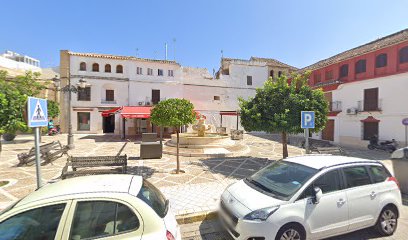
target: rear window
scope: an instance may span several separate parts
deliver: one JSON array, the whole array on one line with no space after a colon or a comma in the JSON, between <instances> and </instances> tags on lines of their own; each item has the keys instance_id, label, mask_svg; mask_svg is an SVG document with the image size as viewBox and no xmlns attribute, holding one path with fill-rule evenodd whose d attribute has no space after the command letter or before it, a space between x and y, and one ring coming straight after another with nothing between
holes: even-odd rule
<instances>
[{"instance_id":1,"label":"rear window","mask_svg":"<svg viewBox=\"0 0 408 240\"><path fill-rule=\"evenodd\" d=\"M370 176L369 175L364 166L359 166L357 167L352 167L344 168L344 172L346 179L347 183L347 187L349 188L366 185L371 184Z\"/></svg>"},{"instance_id":2,"label":"rear window","mask_svg":"<svg viewBox=\"0 0 408 240\"><path fill-rule=\"evenodd\" d=\"M140 191L137 197L144 201L147 204L162 218L166 216L168 209L168 201L160 191L153 185L147 181L143 179L143 183Z\"/></svg>"},{"instance_id":3,"label":"rear window","mask_svg":"<svg viewBox=\"0 0 408 240\"><path fill-rule=\"evenodd\" d=\"M384 182L388 177L390 177L389 173L387 171L384 167L380 166L369 166L370 171L372 175L374 183Z\"/></svg>"}]
</instances>

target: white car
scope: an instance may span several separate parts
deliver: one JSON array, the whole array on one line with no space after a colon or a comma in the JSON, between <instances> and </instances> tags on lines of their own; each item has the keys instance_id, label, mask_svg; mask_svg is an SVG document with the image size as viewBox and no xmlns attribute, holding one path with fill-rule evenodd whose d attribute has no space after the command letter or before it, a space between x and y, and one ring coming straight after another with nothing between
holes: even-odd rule
<instances>
[{"instance_id":1,"label":"white car","mask_svg":"<svg viewBox=\"0 0 408 240\"><path fill-rule=\"evenodd\" d=\"M170 240L181 239L180 230L175 218L170 209L169 203L158 189L140 176L114 174L116 175L100 175L81 177L64 180L47 185L32 193L0 213L0 240L19 239L41 240L62 239L77 240L82 239L161 240Z\"/></svg>"},{"instance_id":2,"label":"white car","mask_svg":"<svg viewBox=\"0 0 408 240\"><path fill-rule=\"evenodd\" d=\"M365 228L375 226L382 235L391 235L396 231L401 201L401 195L397 181L380 162L356 158L326 155L309 155L284 159L271 164L249 177L229 186L221 196L220 217L222 223L233 238L241 240L291 240L320 239L343 234Z\"/></svg>"}]
</instances>

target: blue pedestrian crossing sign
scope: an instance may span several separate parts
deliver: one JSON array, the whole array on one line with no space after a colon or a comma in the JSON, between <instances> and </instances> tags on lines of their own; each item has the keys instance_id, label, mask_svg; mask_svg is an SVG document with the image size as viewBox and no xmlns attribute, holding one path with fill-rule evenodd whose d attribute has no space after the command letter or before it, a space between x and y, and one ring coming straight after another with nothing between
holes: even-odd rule
<instances>
[{"instance_id":1,"label":"blue pedestrian crossing sign","mask_svg":"<svg viewBox=\"0 0 408 240\"><path fill-rule=\"evenodd\" d=\"M315 112L313 111L301 111L301 128L305 129L308 128L315 128Z\"/></svg>"},{"instance_id":2,"label":"blue pedestrian crossing sign","mask_svg":"<svg viewBox=\"0 0 408 240\"><path fill-rule=\"evenodd\" d=\"M28 126L31 127L38 127L47 126L48 124L47 100L45 99L36 98L32 97L28 97Z\"/></svg>"}]
</instances>

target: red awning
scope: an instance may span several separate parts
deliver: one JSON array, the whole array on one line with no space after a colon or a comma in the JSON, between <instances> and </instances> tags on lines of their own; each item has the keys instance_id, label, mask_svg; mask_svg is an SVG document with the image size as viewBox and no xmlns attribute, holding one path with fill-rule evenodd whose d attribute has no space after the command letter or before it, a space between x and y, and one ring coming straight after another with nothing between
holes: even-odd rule
<instances>
[{"instance_id":1,"label":"red awning","mask_svg":"<svg viewBox=\"0 0 408 240\"><path fill-rule=\"evenodd\" d=\"M380 122L380 120L373 118L375 117L369 116L365 119L359 121L363 122L372 123L376 123Z\"/></svg>"},{"instance_id":2,"label":"red awning","mask_svg":"<svg viewBox=\"0 0 408 240\"><path fill-rule=\"evenodd\" d=\"M220 111L220 115L224 116L223 115L235 116L239 115L239 112L235 111Z\"/></svg>"},{"instance_id":3,"label":"red awning","mask_svg":"<svg viewBox=\"0 0 408 240\"><path fill-rule=\"evenodd\" d=\"M123 106L122 109L121 114L122 118L150 118L150 114L152 107L148 107L144 106L143 107L137 106Z\"/></svg>"},{"instance_id":4,"label":"red awning","mask_svg":"<svg viewBox=\"0 0 408 240\"><path fill-rule=\"evenodd\" d=\"M114 114L122 108L120 107L116 108L115 108L104 111L103 110L101 114L103 117L107 117L113 114Z\"/></svg>"}]
</instances>

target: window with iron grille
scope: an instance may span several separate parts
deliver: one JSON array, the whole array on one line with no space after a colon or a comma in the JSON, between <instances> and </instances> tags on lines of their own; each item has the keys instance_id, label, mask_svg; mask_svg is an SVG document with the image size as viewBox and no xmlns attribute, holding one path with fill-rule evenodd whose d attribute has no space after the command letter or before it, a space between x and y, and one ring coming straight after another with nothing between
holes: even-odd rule
<instances>
[{"instance_id":1,"label":"window with iron grille","mask_svg":"<svg viewBox=\"0 0 408 240\"><path fill-rule=\"evenodd\" d=\"M92 71L95 72L99 72L99 64L95 63L92 65Z\"/></svg>"},{"instance_id":2,"label":"window with iron grille","mask_svg":"<svg viewBox=\"0 0 408 240\"><path fill-rule=\"evenodd\" d=\"M356 74L366 72L366 60L364 59L357 61L355 67Z\"/></svg>"},{"instance_id":3,"label":"window with iron grille","mask_svg":"<svg viewBox=\"0 0 408 240\"><path fill-rule=\"evenodd\" d=\"M117 65L116 68L116 73L123 73L123 66L121 65Z\"/></svg>"},{"instance_id":4,"label":"window with iron grille","mask_svg":"<svg viewBox=\"0 0 408 240\"><path fill-rule=\"evenodd\" d=\"M333 72L331 69L329 72L328 70L325 74L325 80L332 80L333 78Z\"/></svg>"},{"instance_id":5,"label":"window with iron grille","mask_svg":"<svg viewBox=\"0 0 408 240\"><path fill-rule=\"evenodd\" d=\"M348 64L345 64L340 67L340 72L339 74L340 78L343 77L347 77L348 75Z\"/></svg>"},{"instance_id":6,"label":"window with iron grille","mask_svg":"<svg viewBox=\"0 0 408 240\"><path fill-rule=\"evenodd\" d=\"M137 73L138 75L142 75L142 68L141 67L137 67Z\"/></svg>"},{"instance_id":7,"label":"window with iron grille","mask_svg":"<svg viewBox=\"0 0 408 240\"><path fill-rule=\"evenodd\" d=\"M314 80L315 84L321 82L321 77L320 73L315 73L314 76Z\"/></svg>"},{"instance_id":8,"label":"window with iron grille","mask_svg":"<svg viewBox=\"0 0 408 240\"><path fill-rule=\"evenodd\" d=\"M81 62L80 65L80 71L86 71L86 63L85 62Z\"/></svg>"},{"instance_id":9,"label":"window with iron grille","mask_svg":"<svg viewBox=\"0 0 408 240\"><path fill-rule=\"evenodd\" d=\"M162 69L158 69L158 76L163 76L163 70Z\"/></svg>"},{"instance_id":10,"label":"window with iron grille","mask_svg":"<svg viewBox=\"0 0 408 240\"><path fill-rule=\"evenodd\" d=\"M159 103L160 101L160 90L157 90L153 89L152 92L152 96L151 100L152 98L152 103L155 104Z\"/></svg>"},{"instance_id":11,"label":"window with iron grille","mask_svg":"<svg viewBox=\"0 0 408 240\"><path fill-rule=\"evenodd\" d=\"M168 76L174 77L173 76L173 70L168 70Z\"/></svg>"},{"instance_id":12,"label":"window with iron grille","mask_svg":"<svg viewBox=\"0 0 408 240\"><path fill-rule=\"evenodd\" d=\"M377 122L363 122L363 140L370 140L375 134L378 138L379 127L379 123Z\"/></svg>"},{"instance_id":13,"label":"window with iron grille","mask_svg":"<svg viewBox=\"0 0 408 240\"><path fill-rule=\"evenodd\" d=\"M105 72L110 73L111 71L111 65L110 64L106 64L105 67Z\"/></svg>"},{"instance_id":14,"label":"window with iron grille","mask_svg":"<svg viewBox=\"0 0 408 240\"><path fill-rule=\"evenodd\" d=\"M91 99L91 89L90 87L87 87L83 88L79 88L78 91L77 95L78 97L78 101L90 101Z\"/></svg>"},{"instance_id":15,"label":"window with iron grille","mask_svg":"<svg viewBox=\"0 0 408 240\"><path fill-rule=\"evenodd\" d=\"M252 76L247 76L247 85L252 85Z\"/></svg>"},{"instance_id":16,"label":"window with iron grille","mask_svg":"<svg viewBox=\"0 0 408 240\"><path fill-rule=\"evenodd\" d=\"M106 90L106 101L114 101L114 90Z\"/></svg>"},{"instance_id":17,"label":"window with iron grille","mask_svg":"<svg viewBox=\"0 0 408 240\"><path fill-rule=\"evenodd\" d=\"M147 70L147 75L153 75L153 69L149 68Z\"/></svg>"},{"instance_id":18,"label":"window with iron grille","mask_svg":"<svg viewBox=\"0 0 408 240\"><path fill-rule=\"evenodd\" d=\"M376 68L379 68L387 66L387 54L384 53L379 55L376 58L376 62L375 64Z\"/></svg>"}]
</instances>

